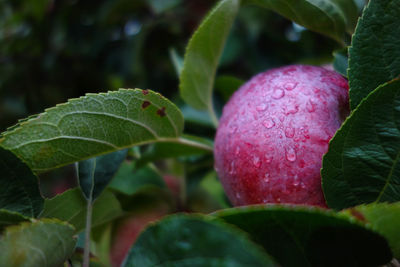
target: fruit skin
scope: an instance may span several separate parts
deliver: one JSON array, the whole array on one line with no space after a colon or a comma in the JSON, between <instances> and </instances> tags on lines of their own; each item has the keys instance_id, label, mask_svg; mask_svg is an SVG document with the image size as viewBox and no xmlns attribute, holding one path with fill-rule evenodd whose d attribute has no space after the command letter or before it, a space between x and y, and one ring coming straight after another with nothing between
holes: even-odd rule
<instances>
[{"instance_id":1,"label":"fruit skin","mask_svg":"<svg viewBox=\"0 0 400 267\"><path fill-rule=\"evenodd\" d=\"M348 81L335 72L319 67L303 65L292 65L271 70L258 74L240 88L225 105L215 139L215 167L228 197L235 206L263 203L285 203L310 205L326 207L321 185L320 169L322 164L322 157L327 151L329 142L349 112L348 97Z\"/></svg>"}]
</instances>

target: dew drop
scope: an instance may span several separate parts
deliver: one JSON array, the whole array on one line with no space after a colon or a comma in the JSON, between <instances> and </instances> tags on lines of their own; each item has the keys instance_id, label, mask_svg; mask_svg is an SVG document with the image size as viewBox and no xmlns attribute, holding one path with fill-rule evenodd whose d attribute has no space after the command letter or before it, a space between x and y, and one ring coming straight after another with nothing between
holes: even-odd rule
<instances>
[{"instance_id":1,"label":"dew drop","mask_svg":"<svg viewBox=\"0 0 400 267\"><path fill-rule=\"evenodd\" d=\"M241 199L241 195L237 192L235 196L236 196L237 199Z\"/></svg>"},{"instance_id":2,"label":"dew drop","mask_svg":"<svg viewBox=\"0 0 400 267\"><path fill-rule=\"evenodd\" d=\"M262 104L256 107L257 112L258 111L262 111L266 110L267 106L264 104Z\"/></svg>"},{"instance_id":3,"label":"dew drop","mask_svg":"<svg viewBox=\"0 0 400 267\"><path fill-rule=\"evenodd\" d=\"M278 99L282 98L285 94L284 90L280 89L276 89L273 91L272 98L277 99Z\"/></svg>"},{"instance_id":4,"label":"dew drop","mask_svg":"<svg viewBox=\"0 0 400 267\"><path fill-rule=\"evenodd\" d=\"M253 165L257 168L259 168L261 166L261 162L259 157L255 156L253 159Z\"/></svg>"},{"instance_id":5,"label":"dew drop","mask_svg":"<svg viewBox=\"0 0 400 267\"><path fill-rule=\"evenodd\" d=\"M266 173L264 177L264 180L267 184L270 180L270 174L268 173Z\"/></svg>"},{"instance_id":6,"label":"dew drop","mask_svg":"<svg viewBox=\"0 0 400 267\"><path fill-rule=\"evenodd\" d=\"M306 109L309 110L307 111L311 113L315 111L316 109L316 104L310 99L306 104Z\"/></svg>"},{"instance_id":7,"label":"dew drop","mask_svg":"<svg viewBox=\"0 0 400 267\"><path fill-rule=\"evenodd\" d=\"M298 84L297 82L287 82L289 83L285 84L284 88L289 91L290 91L296 88Z\"/></svg>"},{"instance_id":8,"label":"dew drop","mask_svg":"<svg viewBox=\"0 0 400 267\"><path fill-rule=\"evenodd\" d=\"M275 123L273 119L271 118L268 119L263 122L263 126L267 128L268 129L269 129L275 126Z\"/></svg>"},{"instance_id":9,"label":"dew drop","mask_svg":"<svg viewBox=\"0 0 400 267\"><path fill-rule=\"evenodd\" d=\"M265 158L265 162L268 164L272 162L273 157L272 156L268 156L268 154Z\"/></svg>"},{"instance_id":10,"label":"dew drop","mask_svg":"<svg viewBox=\"0 0 400 267\"><path fill-rule=\"evenodd\" d=\"M295 178L293 184L293 186L297 187L300 183L298 179Z\"/></svg>"},{"instance_id":11,"label":"dew drop","mask_svg":"<svg viewBox=\"0 0 400 267\"><path fill-rule=\"evenodd\" d=\"M234 162L235 161L232 161L229 169L229 173L230 175L234 174L234 172L235 166L233 165L235 165Z\"/></svg>"},{"instance_id":12,"label":"dew drop","mask_svg":"<svg viewBox=\"0 0 400 267\"><path fill-rule=\"evenodd\" d=\"M235 152L236 157L238 154L239 156L240 151L240 147L238 146L237 145Z\"/></svg>"},{"instance_id":13,"label":"dew drop","mask_svg":"<svg viewBox=\"0 0 400 267\"><path fill-rule=\"evenodd\" d=\"M294 162L296 159L296 153L294 149L290 147L291 148L286 149L286 159L291 162Z\"/></svg>"},{"instance_id":14,"label":"dew drop","mask_svg":"<svg viewBox=\"0 0 400 267\"><path fill-rule=\"evenodd\" d=\"M295 114L297 113L299 108L298 107L297 105L292 105L294 106L287 106L285 109L285 114L287 115L291 114Z\"/></svg>"},{"instance_id":15,"label":"dew drop","mask_svg":"<svg viewBox=\"0 0 400 267\"><path fill-rule=\"evenodd\" d=\"M285 136L288 138L293 138L295 131L292 127L287 127L285 130Z\"/></svg>"}]
</instances>

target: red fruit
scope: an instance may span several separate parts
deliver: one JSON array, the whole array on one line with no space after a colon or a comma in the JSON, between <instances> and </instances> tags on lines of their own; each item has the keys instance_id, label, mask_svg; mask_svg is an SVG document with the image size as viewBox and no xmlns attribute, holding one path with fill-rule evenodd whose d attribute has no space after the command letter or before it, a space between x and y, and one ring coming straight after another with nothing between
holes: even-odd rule
<instances>
[{"instance_id":1,"label":"red fruit","mask_svg":"<svg viewBox=\"0 0 400 267\"><path fill-rule=\"evenodd\" d=\"M327 151L329 142L349 112L348 103L348 85L346 80L338 74L320 67L300 65L293 65L267 71L257 75L245 84L236 92L224 108L222 117L217 131L215 143L215 167L228 196L234 205L245 205L261 203L287 203L326 206L321 186L320 170L323 156Z\"/></svg>"}]
</instances>

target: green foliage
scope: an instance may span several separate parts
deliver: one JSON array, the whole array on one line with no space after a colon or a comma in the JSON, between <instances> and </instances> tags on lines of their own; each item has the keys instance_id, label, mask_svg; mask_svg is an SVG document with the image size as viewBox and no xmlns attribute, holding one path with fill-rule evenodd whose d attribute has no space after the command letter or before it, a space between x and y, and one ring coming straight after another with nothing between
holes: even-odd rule
<instances>
[{"instance_id":1,"label":"green foliage","mask_svg":"<svg viewBox=\"0 0 400 267\"><path fill-rule=\"evenodd\" d=\"M75 230L69 224L61 222L57 220L44 219L31 222L24 222L19 225L6 228L5 232L0 242L0 261L3 266L22 266L26 267L47 266L62 266L65 261L71 256L74 250L76 241L73 235Z\"/></svg>"},{"instance_id":2,"label":"green foliage","mask_svg":"<svg viewBox=\"0 0 400 267\"><path fill-rule=\"evenodd\" d=\"M46 199L44 205L44 209L40 217L43 218L55 218L69 223L74 226L75 230L77 233L83 230L85 226L86 214L87 210L86 209L87 202L79 188L77 188L68 190L61 194L51 199ZM120 204L113 193L105 190L93 204L92 224L94 227L110 221L120 216L123 212L121 209Z\"/></svg>"},{"instance_id":3,"label":"green foliage","mask_svg":"<svg viewBox=\"0 0 400 267\"><path fill-rule=\"evenodd\" d=\"M135 89L122 90L99 94L89 94L78 99L73 99L66 103L50 109L37 117L21 123L20 127L4 133L4 137L0 141L0 145L12 151L26 162L35 171L44 171L71 163L136 145L157 141L177 140L183 129L183 119L182 115L175 105L160 95L151 91Z\"/></svg>"},{"instance_id":4,"label":"green foliage","mask_svg":"<svg viewBox=\"0 0 400 267\"><path fill-rule=\"evenodd\" d=\"M110 184L110 189L114 190L121 193L128 195L133 195L139 192L145 188L158 187L165 188L165 184L161 176L154 169L147 166L140 168L136 168L134 164L126 162L122 164L122 165L115 177Z\"/></svg>"},{"instance_id":5,"label":"green foliage","mask_svg":"<svg viewBox=\"0 0 400 267\"><path fill-rule=\"evenodd\" d=\"M2 233L5 227L17 224L29 220L29 218L22 215L22 214L15 212L3 209L0 209L0 233Z\"/></svg>"},{"instance_id":6,"label":"green foliage","mask_svg":"<svg viewBox=\"0 0 400 267\"><path fill-rule=\"evenodd\" d=\"M227 37L237 13L239 9L240 0L221 0L207 16L192 37L187 47L182 70L180 77L180 90L182 98L190 105L197 109L204 110L208 110L214 120L214 124L217 124L217 119L213 110L212 93L217 66L223 50Z\"/></svg>"},{"instance_id":7,"label":"green foliage","mask_svg":"<svg viewBox=\"0 0 400 267\"><path fill-rule=\"evenodd\" d=\"M394 257L398 259L400 258L400 232L398 228L400 224L400 202L391 204L385 203L376 203L365 205L355 207L348 210L344 210L343 213L353 216L357 219L365 223L377 232L379 233L387 239L392 250Z\"/></svg>"},{"instance_id":8,"label":"green foliage","mask_svg":"<svg viewBox=\"0 0 400 267\"><path fill-rule=\"evenodd\" d=\"M333 65L334 69L343 76L347 78L348 64L348 50L346 49L348 48L337 51L336 50L333 54L334 58Z\"/></svg>"},{"instance_id":9,"label":"green foliage","mask_svg":"<svg viewBox=\"0 0 400 267\"><path fill-rule=\"evenodd\" d=\"M17 157L11 152L0 147L0 168L1 172L0 179L0 209L6 209L10 211L15 211L27 216L35 217L41 212L43 205L43 199L39 191L37 178L28 167Z\"/></svg>"},{"instance_id":10,"label":"green foliage","mask_svg":"<svg viewBox=\"0 0 400 267\"><path fill-rule=\"evenodd\" d=\"M357 7L353 0L314 0L310 1L306 0L285 0L281 1L265 0L244 0L243 3L248 4L253 4L272 10L309 29L326 35L336 40L340 43L343 43L346 30L350 32L353 30L358 16L358 12Z\"/></svg>"},{"instance_id":11,"label":"green foliage","mask_svg":"<svg viewBox=\"0 0 400 267\"><path fill-rule=\"evenodd\" d=\"M277 205L265 206L258 206L228 209L214 214L228 223L234 225L249 233L252 239L264 247L267 252L283 266L375 266L384 264L390 261L392 256L386 240L361 224L351 220L349 216L343 216L332 211L300 206L281 206Z\"/></svg>"},{"instance_id":12,"label":"green foliage","mask_svg":"<svg viewBox=\"0 0 400 267\"><path fill-rule=\"evenodd\" d=\"M136 243L131 249L127 258L125 259L124 266L152 266L156 265L171 266L275 266L273 261L256 245L251 242L243 232L221 222L212 220L208 217L176 215L167 218L151 226L141 235Z\"/></svg>"},{"instance_id":13,"label":"green foliage","mask_svg":"<svg viewBox=\"0 0 400 267\"><path fill-rule=\"evenodd\" d=\"M370 0L360 19L349 50L349 69L350 101L351 108L355 109L364 97L380 85L393 79L400 75L400 51L398 48L400 45L400 40L396 37L400 35L400 21L398 20L400 12L400 0Z\"/></svg>"},{"instance_id":14,"label":"green foliage","mask_svg":"<svg viewBox=\"0 0 400 267\"><path fill-rule=\"evenodd\" d=\"M398 128L400 115L400 80L394 80L374 90L357 108L345 122L331 141L328 152L323 158L322 179L322 185L328 206L335 209L341 209L372 202L391 202L400 201L400 178L399 174L400 133Z\"/></svg>"},{"instance_id":15,"label":"green foliage","mask_svg":"<svg viewBox=\"0 0 400 267\"><path fill-rule=\"evenodd\" d=\"M83 161L77 163L77 170L79 183L83 193L86 199L92 202L96 200L98 196L102 193L104 189L117 172L121 164L125 159L127 154L127 150L122 150L94 158Z\"/></svg>"}]
</instances>

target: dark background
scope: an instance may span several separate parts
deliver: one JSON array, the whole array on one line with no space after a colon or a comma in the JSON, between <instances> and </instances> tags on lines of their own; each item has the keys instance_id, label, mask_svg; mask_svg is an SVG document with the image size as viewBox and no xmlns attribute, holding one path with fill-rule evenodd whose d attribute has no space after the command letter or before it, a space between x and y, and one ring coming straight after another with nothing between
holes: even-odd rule
<instances>
[{"instance_id":1,"label":"dark background","mask_svg":"<svg viewBox=\"0 0 400 267\"><path fill-rule=\"evenodd\" d=\"M171 57L171 51L175 51L179 56L183 56L187 42L203 17L217 1L209 0L100 0L96 1L70 0L0 0L0 131L4 130L19 119L38 112L74 97L78 97L88 92L97 92L127 88L148 88L160 92L179 105L178 79ZM250 6L241 9L226 47L218 73L237 77L244 80L265 69L286 64L297 63L323 64L330 61L332 49L336 47L336 43L320 35L307 31L274 13L260 8Z\"/></svg>"}]
</instances>

